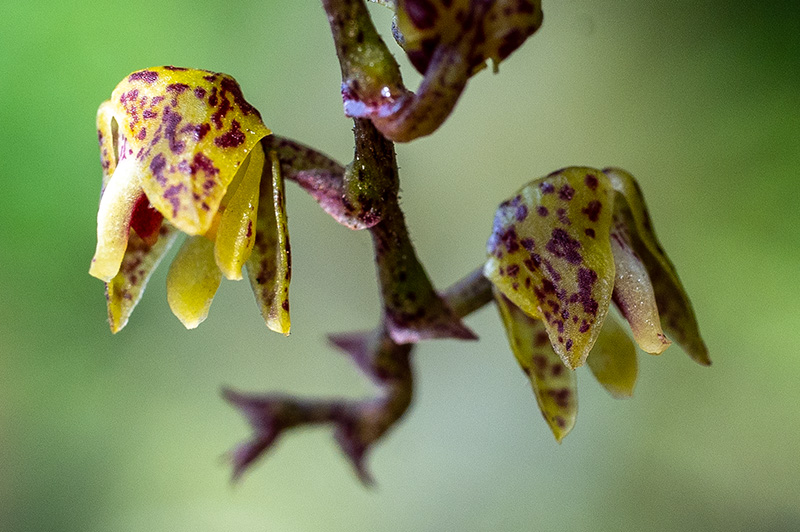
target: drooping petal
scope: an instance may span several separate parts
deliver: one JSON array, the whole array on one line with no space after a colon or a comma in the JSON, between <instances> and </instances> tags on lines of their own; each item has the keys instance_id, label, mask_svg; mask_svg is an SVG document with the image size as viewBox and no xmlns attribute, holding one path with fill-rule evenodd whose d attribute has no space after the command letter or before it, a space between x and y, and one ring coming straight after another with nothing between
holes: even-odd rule
<instances>
[{"instance_id":1,"label":"drooping petal","mask_svg":"<svg viewBox=\"0 0 800 532\"><path fill-rule=\"evenodd\" d=\"M608 177L612 185L626 201L631 212L635 231L632 235L632 242L646 268L652 282L661 320L662 327L670 337L682 347L692 359L703 365L711 365L708 350L700 335L699 329L692 306L673 265L667 257L654 232L642 193L633 177L623 170L616 168L609 168L602 170Z\"/></svg>"},{"instance_id":2,"label":"drooping petal","mask_svg":"<svg viewBox=\"0 0 800 532\"><path fill-rule=\"evenodd\" d=\"M117 333L126 325L131 314L138 303L149 279L163 257L169 250L178 234L177 230L164 224L159 231L157 240L151 245L134 233L130 235L127 248L118 274L106 285L106 291L109 320L112 333Z\"/></svg>"},{"instance_id":3,"label":"drooping petal","mask_svg":"<svg viewBox=\"0 0 800 532\"><path fill-rule=\"evenodd\" d=\"M660 355L671 343L663 333L653 289L649 276L644 265L632 245L626 221L629 217L626 207L615 213L610 236L616 271L612 300L629 323L636 341L645 352Z\"/></svg>"},{"instance_id":4,"label":"drooping petal","mask_svg":"<svg viewBox=\"0 0 800 532\"><path fill-rule=\"evenodd\" d=\"M497 211L492 235L488 243L489 257L484 270L486 277L515 304L531 317L543 320L553 347L567 365L574 368L583 364L599 333L611 300L615 271L609 237L613 208L614 193L604 175L599 170L571 166L528 184L515 196L502 204Z\"/></svg>"},{"instance_id":5,"label":"drooping petal","mask_svg":"<svg viewBox=\"0 0 800 532\"><path fill-rule=\"evenodd\" d=\"M258 206L255 243L247 263L248 276L259 307L267 325L272 330L288 336L290 329L290 319L288 293L291 276L291 256L284 196L284 185L277 155L274 151L270 153L271 165L271 173L264 172L261 182L261 196Z\"/></svg>"},{"instance_id":6,"label":"drooping petal","mask_svg":"<svg viewBox=\"0 0 800 532\"><path fill-rule=\"evenodd\" d=\"M567 367L553 349L542 321L530 317L495 288L495 299L505 326L510 345L518 362L530 380L536 399L542 414L559 442L570 432L574 425L577 414L577 393L575 372Z\"/></svg>"},{"instance_id":7,"label":"drooping petal","mask_svg":"<svg viewBox=\"0 0 800 532\"><path fill-rule=\"evenodd\" d=\"M627 334L613 314L609 313L605 319L602 330L587 360L588 365L598 382L613 396L617 398L623 398L632 396L638 373L638 364L635 346Z\"/></svg>"},{"instance_id":8,"label":"drooping petal","mask_svg":"<svg viewBox=\"0 0 800 532\"><path fill-rule=\"evenodd\" d=\"M264 169L264 154L261 145L257 143L244 163L229 188L228 200L224 199L221 206L223 210L216 233L215 246L215 259L221 271L226 278L232 280L242 280L242 268L249 257L255 241L257 213L259 201L259 187Z\"/></svg>"},{"instance_id":9,"label":"drooping petal","mask_svg":"<svg viewBox=\"0 0 800 532\"><path fill-rule=\"evenodd\" d=\"M128 242L131 218L136 202L143 194L140 177L130 159L123 159L118 164L113 175L108 181L103 191L97 215L97 242L95 254L92 260L89 272L92 276L107 282L114 278L119 270Z\"/></svg>"},{"instance_id":10,"label":"drooping petal","mask_svg":"<svg viewBox=\"0 0 800 532\"><path fill-rule=\"evenodd\" d=\"M187 238L171 265L167 279L167 299L172 312L177 316L187 329L194 329L207 318L210 306L221 281L221 273L214 260L214 243L201 235Z\"/></svg>"},{"instance_id":11,"label":"drooping petal","mask_svg":"<svg viewBox=\"0 0 800 532\"><path fill-rule=\"evenodd\" d=\"M116 87L110 100L119 129L120 160L124 157L132 158L142 177L142 186L153 206L182 231L192 235L203 234L208 230L230 183L249 152L270 131L263 125L258 111L244 99L238 84L230 76L199 70L170 67L158 67L132 73Z\"/></svg>"}]
</instances>

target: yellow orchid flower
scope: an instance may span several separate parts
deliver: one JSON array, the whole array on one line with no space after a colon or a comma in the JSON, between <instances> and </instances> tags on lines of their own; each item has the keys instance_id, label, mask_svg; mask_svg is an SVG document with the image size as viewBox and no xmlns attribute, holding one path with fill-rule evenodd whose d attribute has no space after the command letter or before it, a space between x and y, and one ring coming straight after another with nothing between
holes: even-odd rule
<instances>
[{"instance_id":1,"label":"yellow orchid flower","mask_svg":"<svg viewBox=\"0 0 800 532\"><path fill-rule=\"evenodd\" d=\"M112 333L124 328L150 276L181 231L188 236L168 272L167 291L170 308L187 328L194 328L205 319L222 276L232 280L242 279L242 268L246 263L256 297L269 327L288 335L288 285L290 278L290 260L282 182L276 160L267 166L260 140L271 133L263 123L257 110L245 100L238 84L231 76L207 71L166 66L137 71L126 77L98 109L97 124L103 171L103 189L98 211L97 246L89 274L106 282L109 317Z\"/></svg>"},{"instance_id":2,"label":"yellow orchid flower","mask_svg":"<svg viewBox=\"0 0 800 532\"><path fill-rule=\"evenodd\" d=\"M710 365L707 348L700 336L693 309L673 267L656 238L640 191L633 177L623 170L569 167L529 183L513 197L501 204L496 214L484 274L494 284L495 298L516 358L529 378L541 410L559 442L574 425L577 408L574 369L587 362L598 381L617 398L631 395L638 374L634 344L608 313L612 301L629 324L635 340L646 353L661 354L671 343L668 334L699 364Z\"/></svg>"}]
</instances>

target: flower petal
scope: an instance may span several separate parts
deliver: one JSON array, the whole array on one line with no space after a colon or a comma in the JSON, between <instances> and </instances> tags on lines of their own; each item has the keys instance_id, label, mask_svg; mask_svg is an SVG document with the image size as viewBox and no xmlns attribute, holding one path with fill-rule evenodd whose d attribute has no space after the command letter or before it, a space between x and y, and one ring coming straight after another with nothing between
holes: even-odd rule
<instances>
[{"instance_id":1,"label":"flower petal","mask_svg":"<svg viewBox=\"0 0 800 532\"><path fill-rule=\"evenodd\" d=\"M174 242L178 231L168 225L163 225L160 230L156 241L151 246L135 233L131 233L119 272L106 286L106 291L109 320L112 333L116 333L125 327L132 312L138 303L151 275Z\"/></svg>"},{"instance_id":2,"label":"flower petal","mask_svg":"<svg viewBox=\"0 0 800 532\"><path fill-rule=\"evenodd\" d=\"M488 243L489 258L483 271L499 290L531 317L544 320L553 347L567 365L574 368L583 364L599 333L611 300L615 270L609 239L614 193L604 175L599 170L571 166L528 184L514 197L502 204L497 211L492 235Z\"/></svg>"},{"instance_id":3,"label":"flower petal","mask_svg":"<svg viewBox=\"0 0 800 532\"><path fill-rule=\"evenodd\" d=\"M269 131L263 124L257 110L244 100L238 84L230 76L199 70L170 67L158 67L132 73L115 88L111 100L119 127L120 159L131 157L142 174L142 185L152 205L179 229L191 235L204 234L210 226L229 185L248 153Z\"/></svg>"},{"instance_id":4,"label":"flower petal","mask_svg":"<svg viewBox=\"0 0 800 532\"><path fill-rule=\"evenodd\" d=\"M135 167L130 159L124 159L118 164L113 175L108 181L103 191L97 215L97 246L89 271L90 275L107 282L114 278L119 270L127 246L132 214L137 201L142 195L141 181Z\"/></svg>"},{"instance_id":5,"label":"flower petal","mask_svg":"<svg viewBox=\"0 0 800 532\"><path fill-rule=\"evenodd\" d=\"M101 104L98 110L96 119L103 177L102 188L104 189L111 176L114 172L116 167L118 154L116 146L118 137L117 124L114 116L114 107L109 99Z\"/></svg>"},{"instance_id":6,"label":"flower petal","mask_svg":"<svg viewBox=\"0 0 800 532\"><path fill-rule=\"evenodd\" d=\"M226 278L232 280L242 280L242 268L250 254L255 240L255 230L259 200L259 187L264 169L264 154L261 145L257 143L241 167L229 188L229 200L223 199L222 206L223 210L216 233L215 246L215 259L221 271Z\"/></svg>"},{"instance_id":7,"label":"flower petal","mask_svg":"<svg viewBox=\"0 0 800 532\"><path fill-rule=\"evenodd\" d=\"M267 325L272 330L288 336L290 329L290 321L288 293L291 276L291 256L284 196L284 186L277 154L271 150L270 155L272 169L270 178L265 172L261 182L261 196L258 207L255 243L247 263L248 276L259 307Z\"/></svg>"},{"instance_id":8,"label":"flower petal","mask_svg":"<svg viewBox=\"0 0 800 532\"><path fill-rule=\"evenodd\" d=\"M616 271L616 275L612 297L621 313L629 323L636 341L645 352L653 354L661 354L671 343L663 333L653 289L647 270L632 245L626 221L630 218L626 207L615 213L610 236Z\"/></svg>"},{"instance_id":9,"label":"flower petal","mask_svg":"<svg viewBox=\"0 0 800 532\"><path fill-rule=\"evenodd\" d=\"M548 336L542 321L530 317L495 288L494 293L497 305L505 326L509 342L518 362L530 380L536 399L543 416L559 442L570 432L574 425L577 413L577 401L576 376L574 371L565 366L550 344Z\"/></svg>"},{"instance_id":10,"label":"flower petal","mask_svg":"<svg viewBox=\"0 0 800 532\"><path fill-rule=\"evenodd\" d=\"M667 257L654 232L643 196L634 178L626 171L616 168L608 168L603 171L608 177L612 185L626 201L630 209L636 231L632 239L634 247L644 263L653 285L655 298L660 313L662 326L669 336L683 348L692 359L703 365L710 365L711 361L708 355L708 350L700 335L699 329L692 306L673 265Z\"/></svg>"},{"instance_id":11,"label":"flower petal","mask_svg":"<svg viewBox=\"0 0 800 532\"><path fill-rule=\"evenodd\" d=\"M602 330L587 360L588 365L598 382L613 396L617 398L623 398L632 396L638 373L638 364L635 346L627 334L613 314L609 313L606 317Z\"/></svg>"},{"instance_id":12,"label":"flower petal","mask_svg":"<svg viewBox=\"0 0 800 532\"><path fill-rule=\"evenodd\" d=\"M221 281L221 273L214 260L214 243L201 235L187 238L171 265L167 279L167 299L172 312L178 317L187 329L194 329L207 318L210 306Z\"/></svg>"}]
</instances>

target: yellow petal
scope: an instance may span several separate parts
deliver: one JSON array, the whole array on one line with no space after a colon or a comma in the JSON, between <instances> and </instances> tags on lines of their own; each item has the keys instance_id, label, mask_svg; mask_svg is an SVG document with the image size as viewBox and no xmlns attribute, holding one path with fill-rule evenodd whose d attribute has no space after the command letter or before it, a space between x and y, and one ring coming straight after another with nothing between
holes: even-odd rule
<instances>
[{"instance_id":1,"label":"yellow petal","mask_svg":"<svg viewBox=\"0 0 800 532\"><path fill-rule=\"evenodd\" d=\"M632 215L635 232L633 243L647 270L653 285L655 298L658 306L662 326L669 336L683 348L692 359L703 365L711 365L707 348L700 335L699 329L692 306L673 265L667 257L656 236L640 189L633 176L623 170L616 168L608 168L603 171L613 186L626 201Z\"/></svg>"},{"instance_id":2,"label":"yellow petal","mask_svg":"<svg viewBox=\"0 0 800 532\"><path fill-rule=\"evenodd\" d=\"M505 327L510 345L518 362L530 380L533 391L542 414L550 427L557 441L561 441L573 428L577 414L577 393L575 372L566 366L550 345L548 335L542 322L528 316L495 288L494 293L496 302Z\"/></svg>"},{"instance_id":3,"label":"yellow petal","mask_svg":"<svg viewBox=\"0 0 800 532\"><path fill-rule=\"evenodd\" d=\"M123 258L128 241L131 216L137 200L142 194L141 183L135 167L130 159L123 159L119 163L104 189L97 214L97 246L89 271L90 275L107 282L116 276Z\"/></svg>"},{"instance_id":4,"label":"yellow petal","mask_svg":"<svg viewBox=\"0 0 800 532\"><path fill-rule=\"evenodd\" d=\"M116 333L125 327L132 312L139 301L149 279L163 257L173 244L179 231L164 224L159 233L158 238L153 245L149 245L134 232L130 234L128 245L119 272L106 286L106 291L109 321L112 333Z\"/></svg>"},{"instance_id":5,"label":"yellow petal","mask_svg":"<svg viewBox=\"0 0 800 532\"><path fill-rule=\"evenodd\" d=\"M210 306L221 281L221 274L214 259L214 244L204 237L196 236L187 238L177 255L170 268L167 279L167 296L169 305L172 311L181 321L187 329L194 329L207 318Z\"/></svg>"},{"instance_id":6,"label":"yellow petal","mask_svg":"<svg viewBox=\"0 0 800 532\"><path fill-rule=\"evenodd\" d=\"M244 100L239 86L231 76L201 70L166 67L157 67L132 73L116 87L110 100L118 126L121 155L133 158L142 175L142 186L152 204L174 226L191 235L204 234L210 226L230 183L249 152L270 131L265 127L257 110Z\"/></svg>"},{"instance_id":7,"label":"yellow petal","mask_svg":"<svg viewBox=\"0 0 800 532\"><path fill-rule=\"evenodd\" d=\"M627 222L629 215L626 207L614 215L614 224L610 232L612 252L614 257L616 272L613 295L614 302L630 325L635 340L644 351L651 354L661 354L671 343L663 333L653 289L647 270L632 245Z\"/></svg>"},{"instance_id":8,"label":"yellow petal","mask_svg":"<svg viewBox=\"0 0 800 532\"><path fill-rule=\"evenodd\" d=\"M612 395L617 398L632 397L638 374L638 364L635 346L611 312L606 317L602 330L588 358L587 363L598 382Z\"/></svg>"},{"instance_id":9,"label":"yellow petal","mask_svg":"<svg viewBox=\"0 0 800 532\"><path fill-rule=\"evenodd\" d=\"M497 211L492 235L488 244L489 257L483 272L502 293L531 317L543 320L553 347L567 365L574 368L583 364L599 333L611 300L615 270L609 239L614 193L604 175L599 170L571 166L528 184L515 196L502 204Z\"/></svg>"},{"instance_id":10,"label":"yellow petal","mask_svg":"<svg viewBox=\"0 0 800 532\"><path fill-rule=\"evenodd\" d=\"M261 182L261 196L258 209L255 244L247 264L247 271L256 300L267 325L271 330L287 335L290 331L290 319L288 294L291 277L291 256L286 212L285 208L283 179L280 173L280 165L276 152L270 152L272 170L270 175L265 172Z\"/></svg>"},{"instance_id":11,"label":"yellow petal","mask_svg":"<svg viewBox=\"0 0 800 532\"><path fill-rule=\"evenodd\" d=\"M255 241L257 213L259 201L259 187L264 169L264 154L261 145L257 143L241 167L236 177L229 187L228 201L223 200L224 208L216 233L215 246L215 256L216 262L224 276L231 280L242 280L242 268L249 257Z\"/></svg>"}]
</instances>

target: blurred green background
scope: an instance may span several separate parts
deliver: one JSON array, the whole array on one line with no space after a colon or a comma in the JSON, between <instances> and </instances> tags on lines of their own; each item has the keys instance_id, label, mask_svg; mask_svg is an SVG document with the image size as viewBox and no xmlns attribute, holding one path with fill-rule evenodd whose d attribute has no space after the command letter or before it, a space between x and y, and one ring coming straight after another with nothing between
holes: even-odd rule
<instances>
[{"instance_id":1,"label":"blurred green background","mask_svg":"<svg viewBox=\"0 0 800 532\"><path fill-rule=\"evenodd\" d=\"M485 71L472 80L453 117L433 136L398 148L404 208L420 256L438 287L450 284L482 261L495 206L525 182L565 165L622 166L640 178L660 236L692 298L715 365L708 369L695 365L675 346L659 357L641 355L640 381L633 400L614 401L581 369L579 423L562 445L555 444L507 345L496 312L488 307L467 320L481 338L480 343L430 342L416 352L417 394L412 409L370 458L378 488L363 489L323 428L292 433L235 487L222 455L250 433L243 419L218 396L222 384L243 390L360 397L375 393L345 358L325 346L323 333L372 327L379 311L368 235L339 227L295 186L287 191L294 259L293 336L283 339L264 328L246 283L223 282L208 320L194 332L185 331L167 307L162 265L126 330L113 337L108 330L102 284L86 274L94 248L100 173L94 119L96 108L128 72L165 63L232 73L275 132L301 140L347 162L352 154L351 122L342 116L339 71L323 10L317 1L3 2L0 6L0 175L3 193L0 224L0 531L324 531L715 530L800 531L800 208L800 9L797 2L666 2L587 0L545 2L545 26L494 75ZM389 36L390 11L373 5L376 21ZM411 87L419 80L392 42Z\"/></svg>"}]
</instances>

